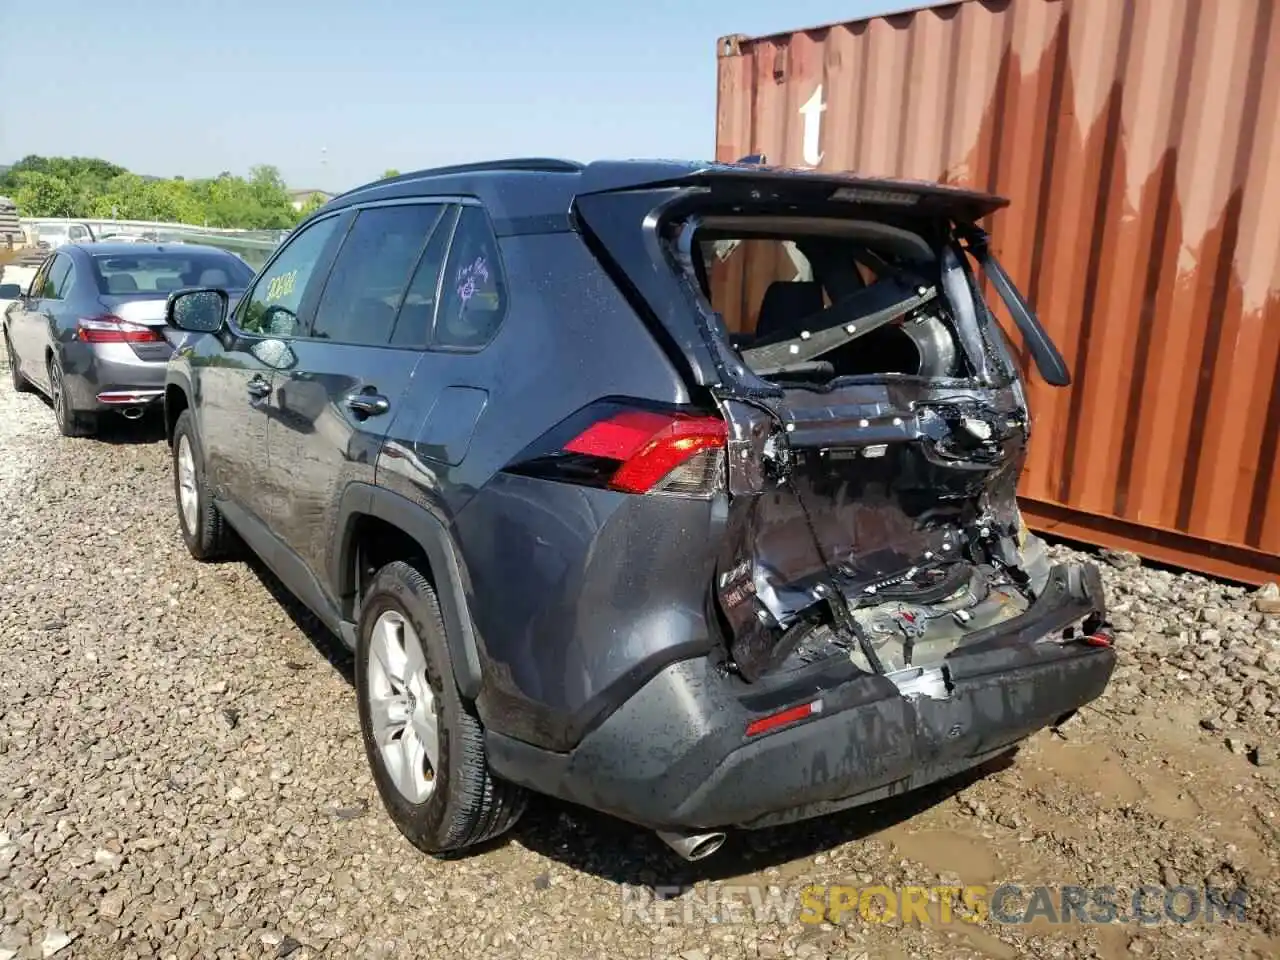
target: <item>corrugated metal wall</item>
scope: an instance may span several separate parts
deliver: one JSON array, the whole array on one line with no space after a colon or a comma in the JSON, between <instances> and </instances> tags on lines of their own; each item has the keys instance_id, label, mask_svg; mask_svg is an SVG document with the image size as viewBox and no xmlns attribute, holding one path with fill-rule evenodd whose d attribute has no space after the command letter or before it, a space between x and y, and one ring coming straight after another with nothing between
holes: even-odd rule
<instances>
[{"instance_id":1,"label":"corrugated metal wall","mask_svg":"<svg viewBox=\"0 0 1280 960\"><path fill-rule=\"evenodd\" d=\"M1003 194L1014 202L990 221L996 253L1034 303L1072 366L1074 386L1058 391L1031 377L1035 435L1021 491L1033 525L1199 569L1255 581L1280 573L1280 34L1280 13L1274 0L969 0L919 11L771 37L720 41L717 157L725 161L760 152L772 163L947 181Z\"/></svg>"}]
</instances>

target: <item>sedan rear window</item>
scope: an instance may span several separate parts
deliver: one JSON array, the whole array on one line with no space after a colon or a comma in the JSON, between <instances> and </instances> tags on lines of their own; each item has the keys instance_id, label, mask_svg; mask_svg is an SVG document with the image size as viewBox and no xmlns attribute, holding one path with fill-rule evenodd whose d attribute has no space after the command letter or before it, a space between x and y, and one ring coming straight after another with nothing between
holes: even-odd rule
<instances>
[{"instance_id":1,"label":"sedan rear window","mask_svg":"<svg viewBox=\"0 0 1280 960\"><path fill-rule=\"evenodd\" d=\"M198 251L129 254L127 255L98 254L91 257L96 284L100 293L112 296L125 296L135 293L148 294L165 293L184 287L215 287L227 289L244 289L252 278L253 272L244 262L230 254Z\"/></svg>"}]
</instances>

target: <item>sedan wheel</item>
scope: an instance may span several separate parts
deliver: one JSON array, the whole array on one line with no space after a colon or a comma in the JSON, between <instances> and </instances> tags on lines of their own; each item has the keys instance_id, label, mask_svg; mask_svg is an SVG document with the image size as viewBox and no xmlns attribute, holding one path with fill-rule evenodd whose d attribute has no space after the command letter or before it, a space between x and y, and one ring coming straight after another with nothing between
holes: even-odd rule
<instances>
[{"instance_id":1,"label":"sedan wheel","mask_svg":"<svg viewBox=\"0 0 1280 960\"><path fill-rule=\"evenodd\" d=\"M48 362L48 376L50 387L50 397L59 431L63 436L72 437L90 436L93 432L93 416L75 411L66 392L65 381L61 365L56 357L51 357Z\"/></svg>"}]
</instances>

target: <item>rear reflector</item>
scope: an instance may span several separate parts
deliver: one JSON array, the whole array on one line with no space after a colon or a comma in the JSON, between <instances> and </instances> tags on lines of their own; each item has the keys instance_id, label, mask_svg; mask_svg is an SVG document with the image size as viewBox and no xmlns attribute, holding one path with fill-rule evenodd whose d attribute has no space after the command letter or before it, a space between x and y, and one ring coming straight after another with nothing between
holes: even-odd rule
<instances>
[{"instance_id":1,"label":"rear reflector","mask_svg":"<svg viewBox=\"0 0 1280 960\"><path fill-rule=\"evenodd\" d=\"M98 394L96 398L99 402L109 404L137 404L149 402L163 396L164 390L146 390L142 391L107 391Z\"/></svg>"},{"instance_id":2,"label":"rear reflector","mask_svg":"<svg viewBox=\"0 0 1280 960\"><path fill-rule=\"evenodd\" d=\"M793 724L821 713L823 704L820 699L807 704L787 709L771 715L757 719L748 724L746 731L746 737L757 736L779 728Z\"/></svg>"},{"instance_id":3,"label":"rear reflector","mask_svg":"<svg viewBox=\"0 0 1280 960\"><path fill-rule=\"evenodd\" d=\"M162 334L154 328L129 322L112 315L79 319L76 335L79 340L90 343L141 343L164 342Z\"/></svg>"}]
</instances>

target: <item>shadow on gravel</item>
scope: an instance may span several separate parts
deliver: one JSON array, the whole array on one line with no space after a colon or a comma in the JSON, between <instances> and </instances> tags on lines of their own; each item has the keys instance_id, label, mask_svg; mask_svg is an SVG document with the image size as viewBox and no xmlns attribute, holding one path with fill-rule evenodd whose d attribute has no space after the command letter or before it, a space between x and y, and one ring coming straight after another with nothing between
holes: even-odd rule
<instances>
[{"instance_id":1,"label":"shadow on gravel","mask_svg":"<svg viewBox=\"0 0 1280 960\"><path fill-rule=\"evenodd\" d=\"M108 415L100 417L97 434L95 438L101 442L116 445L143 445L163 442L165 438L165 427L163 413L159 409L137 420L131 421L119 415Z\"/></svg>"},{"instance_id":2,"label":"shadow on gravel","mask_svg":"<svg viewBox=\"0 0 1280 960\"><path fill-rule=\"evenodd\" d=\"M595 812L542 797L532 797L528 811L514 829L511 838L527 848L573 868L619 884L686 891L700 881L724 880L754 873L795 860L810 857L846 843L860 841L907 820L950 798L979 780L1012 764L1015 750L972 770L897 798L790 825L759 831L730 831L722 849L707 859L691 863L680 859L651 832Z\"/></svg>"},{"instance_id":3,"label":"shadow on gravel","mask_svg":"<svg viewBox=\"0 0 1280 960\"><path fill-rule=\"evenodd\" d=\"M111 413L100 414L93 440L113 445L142 445L163 442L165 438L165 427L162 408L156 408L137 420L128 420L123 415ZM48 398L41 395L41 399L48 408L52 417L52 405Z\"/></svg>"},{"instance_id":4,"label":"shadow on gravel","mask_svg":"<svg viewBox=\"0 0 1280 960\"><path fill-rule=\"evenodd\" d=\"M353 658L341 641L329 631L319 619L301 603L265 565L262 561L245 550L239 559L243 559L299 629L332 667L350 684L354 686L355 679ZM303 669L304 665L298 664L297 669Z\"/></svg>"},{"instance_id":5,"label":"shadow on gravel","mask_svg":"<svg viewBox=\"0 0 1280 960\"><path fill-rule=\"evenodd\" d=\"M865 839L914 817L947 800L974 783L1013 764L1016 748L972 770L896 798L819 818L761 831L729 831L724 847L709 859L692 863L682 860L650 831L591 810L540 795L531 795L526 813L510 833L455 856L466 860L514 842L571 868L619 884L661 889L665 897L674 887L684 891L702 881L731 879L818 854L841 845ZM260 560L246 552L243 559L299 629L346 682L354 686L354 662L349 650L284 585Z\"/></svg>"}]
</instances>

